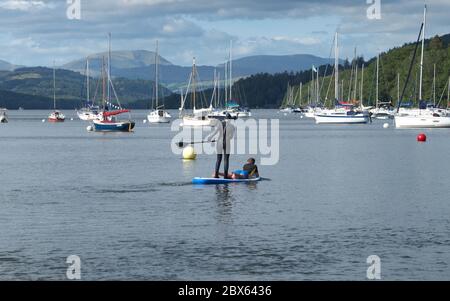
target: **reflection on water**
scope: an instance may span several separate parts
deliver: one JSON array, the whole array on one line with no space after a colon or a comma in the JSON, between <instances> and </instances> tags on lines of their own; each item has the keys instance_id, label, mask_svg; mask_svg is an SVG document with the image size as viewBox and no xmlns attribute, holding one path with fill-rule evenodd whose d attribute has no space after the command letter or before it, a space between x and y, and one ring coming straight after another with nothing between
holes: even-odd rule
<instances>
[{"instance_id":1,"label":"reflection on water","mask_svg":"<svg viewBox=\"0 0 450 301\"><path fill-rule=\"evenodd\" d=\"M232 216L233 205L236 201L231 190L230 191L230 186L226 184L227 185L215 185L215 190L216 200L219 217L219 221L226 223L231 222Z\"/></svg>"}]
</instances>

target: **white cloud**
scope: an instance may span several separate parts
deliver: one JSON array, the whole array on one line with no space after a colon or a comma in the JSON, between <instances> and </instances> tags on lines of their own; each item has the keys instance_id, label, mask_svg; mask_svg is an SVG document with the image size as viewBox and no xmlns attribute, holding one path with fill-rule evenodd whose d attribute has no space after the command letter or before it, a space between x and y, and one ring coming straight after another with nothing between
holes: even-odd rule
<instances>
[{"instance_id":1,"label":"white cloud","mask_svg":"<svg viewBox=\"0 0 450 301\"><path fill-rule=\"evenodd\" d=\"M0 3L0 9L13 10L25 11L29 11L35 9L41 9L49 6L48 5L42 1L22 0L5 0L1 2Z\"/></svg>"}]
</instances>

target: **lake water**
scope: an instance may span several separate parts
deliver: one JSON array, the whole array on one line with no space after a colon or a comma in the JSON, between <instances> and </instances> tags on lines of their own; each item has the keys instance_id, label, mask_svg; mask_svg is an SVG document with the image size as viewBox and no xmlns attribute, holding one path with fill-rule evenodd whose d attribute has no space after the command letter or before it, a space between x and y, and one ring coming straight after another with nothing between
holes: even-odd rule
<instances>
[{"instance_id":1,"label":"lake water","mask_svg":"<svg viewBox=\"0 0 450 301\"><path fill-rule=\"evenodd\" d=\"M429 141L421 144L416 142L417 130L383 129L383 122L356 126L317 126L313 121L293 116L284 116L274 111L254 111L255 118L280 118L280 162L273 166L260 166L261 175L268 179L257 184L195 187L189 183L194 176L210 176L215 160L213 156L201 155L194 162L185 162L171 152L170 144L174 134L168 125L152 126L143 123L146 111L133 111L133 118L139 122L133 134L100 134L86 132L87 124L77 120L69 121L75 112L65 112L69 119L63 124L41 123L49 111L9 111L10 123L0 126L0 280L66 280L66 259L70 254L81 257L82 280L365 280L368 266L367 256L376 255L381 258L381 275L383 280L450 280L450 158L450 130L427 130ZM231 163L233 169L240 168L246 156L233 156Z\"/></svg>"}]
</instances>

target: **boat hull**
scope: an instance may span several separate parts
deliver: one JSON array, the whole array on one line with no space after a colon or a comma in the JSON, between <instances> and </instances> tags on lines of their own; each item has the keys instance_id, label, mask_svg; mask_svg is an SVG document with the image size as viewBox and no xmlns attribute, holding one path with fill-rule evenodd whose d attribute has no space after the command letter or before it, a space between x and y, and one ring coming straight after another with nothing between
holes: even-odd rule
<instances>
[{"instance_id":1,"label":"boat hull","mask_svg":"<svg viewBox=\"0 0 450 301\"><path fill-rule=\"evenodd\" d=\"M65 119L61 118L48 118L48 122L53 123L61 123L65 121Z\"/></svg>"},{"instance_id":2,"label":"boat hull","mask_svg":"<svg viewBox=\"0 0 450 301\"><path fill-rule=\"evenodd\" d=\"M147 117L148 122L151 123L170 123L171 119L171 115L165 111L161 111L152 111Z\"/></svg>"},{"instance_id":3,"label":"boat hull","mask_svg":"<svg viewBox=\"0 0 450 301\"><path fill-rule=\"evenodd\" d=\"M78 110L77 115L80 120L86 121L101 120L103 117L101 113L96 114L91 112L79 112Z\"/></svg>"},{"instance_id":4,"label":"boat hull","mask_svg":"<svg viewBox=\"0 0 450 301\"><path fill-rule=\"evenodd\" d=\"M213 120L215 119L206 118L202 119L204 118L187 117L184 117L182 126L200 127L205 126L213 126Z\"/></svg>"},{"instance_id":5,"label":"boat hull","mask_svg":"<svg viewBox=\"0 0 450 301\"><path fill-rule=\"evenodd\" d=\"M395 124L396 128L402 129L427 128L450 128L450 117L446 116L445 117L423 116L395 116L394 121L395 119Z\"/></svg>"},{"instance_id":6,"label":"boat hull","mask_svg":"<svg viewBox=\"0 0 450 301\"><path fill-rule=\"evenodd\" d=\"M147 119L149 123L170 123L170 118L162 117L160 117L148 116Z\"/></svg>"},{"instance_id":7,"label":"boat hull","mask_svg":"<svg viewBox=\"0 0 450 301\"><path fill-rule=\"evenodd\" d=\"M369 121L369 116L365 115L324 115L319 114L315 115L316 124L367 124Z\"/></svg>"},{"instance_id":8,"label":"boat hull","mask_svg":"<svg viewBox=\"0 0 450 301\"><path fill-rule=\"evenodd\" d=\"M94 127L94 131L99 132L132 132L135 126L135 122L130 121L116 122L112 122L94 121L93 123Z\"/></svg>"}]
</instances>

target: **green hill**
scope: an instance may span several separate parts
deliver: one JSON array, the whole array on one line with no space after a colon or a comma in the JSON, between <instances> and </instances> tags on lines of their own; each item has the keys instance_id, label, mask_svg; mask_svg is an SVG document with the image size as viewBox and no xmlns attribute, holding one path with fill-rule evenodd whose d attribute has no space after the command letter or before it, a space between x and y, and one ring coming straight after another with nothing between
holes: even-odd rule
<instances>
[{"instance_id":1,"label":"green hill","mask_svg":"<svg viewBox=\"0 0 450 301\"><path fill-rule=\"evenodd\" d=\"M48 68L40 67L35 67L31 68L21 68L14 71L0 71L0 106L6 106L12 108L24 107L25 108L40 108L44 109L53 106L53 70ZM71 108L80 107L86 97L86 92L85 77L79 73L61 69L56 69L56 94L59 108ZM140 103L150 105L150 97L153 93L154 82L143 80L132 80L121 78L114 78L113 81L116 93L122 104ZM95 78L91 78L90 93L98 102L101 98L102 90L101 82ZM167 96L172 94L169 90L161 86L160 91L161 95ZM49 101L47 104L43 101Z\"/></svg>"},{"instance_id":2,"label":"green hill","mask_svg":"<svg viewBox=\"0 0 450 301\"><path fill-rule=\"evenodd\" d=\"M430 101L434 100L433 83L434 65L436 68L436 84L435 95L436 103L447 106L447 88L449 83L450 69L450 35L436 36L425 42L423 81L423 98ZM400 93L404 87L415 44L409 43L380 54L379 89L379 101L390 101L397 105L398 94L397 81L397 75L400 75ZM376 57L366 62L360 57L351 63L358 65L357 100L360 100L361 69L363 64L365 65L363 92L363 105L375 105L376 73ZM410 101L417 105L419 100L418 96L420 52L416 58L411 77L403 101ZM350 88L351 64L340 66L340 82L344 87L344 100L354 99L350 95L354 93L354 79ZM321 85L320 99L331 103L334 98L334 77L328 75L320 79ZM297 104L306 104L308 96L308 87L311 87L311 80L303 81L302 99L299 98L299 76L295 76L285 83L294 86L294 97ZM281 105L287 102L285 87L283 96L277 95ZM277 103L273 97L272 103ZM311 72L307 78L311 78ZM284 76L278 74L279 78Z\"/></svg>"}]
</instances>

